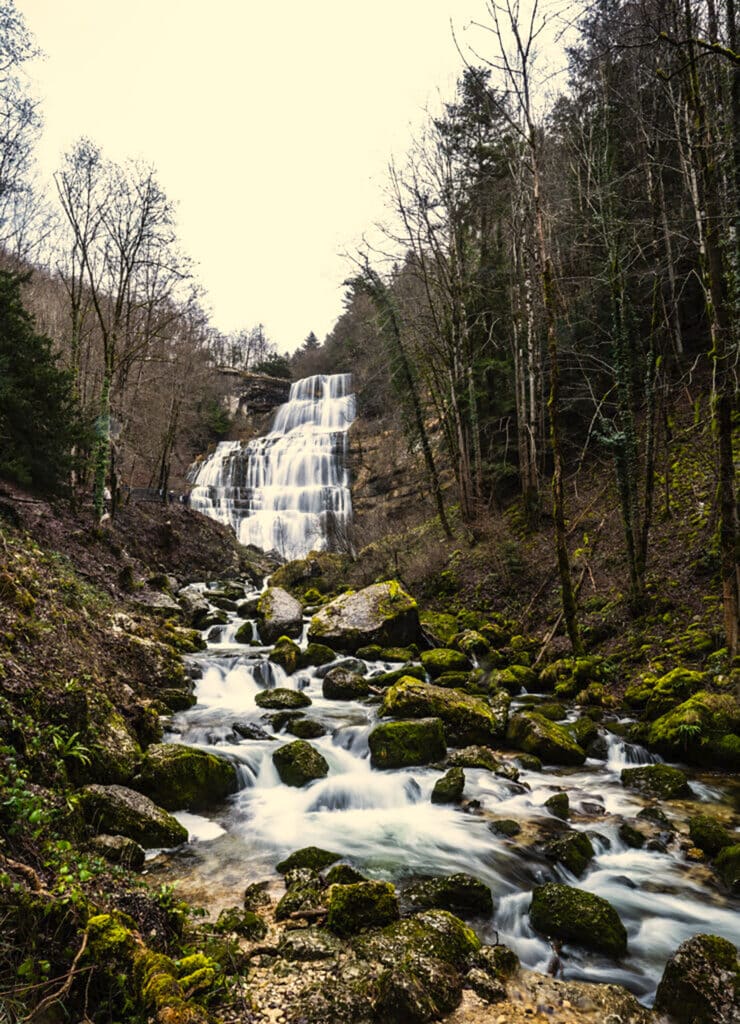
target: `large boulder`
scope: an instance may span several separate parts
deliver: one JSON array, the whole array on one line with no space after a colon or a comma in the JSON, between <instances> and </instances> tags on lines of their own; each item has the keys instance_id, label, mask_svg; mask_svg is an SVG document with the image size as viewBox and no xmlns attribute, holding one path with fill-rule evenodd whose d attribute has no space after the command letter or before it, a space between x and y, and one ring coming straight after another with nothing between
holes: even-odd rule
<instances>
[{"instance_id":1,"label":"large boulder","mask_svg":"<svg viewBox=\"0 0 740 1024\"><path fill-rule=\"evenodd\" d=\"M86 822L99 833L128 837L145 848L176 846L188 840L188 832L177 820L142 794L118 785L105 786L95 784L84 787L80 792L80 806Z\"/></svg>"},{"instance_id":2,"label":"large boulder","mask_svg":"<svg viewBox=\"0 0 740 1024\"><path fill-rule=\"evenodd\" d=\"M700 691L664 714L651 724L648 735L648 744L665 757L713 767L740 768L740 703L729 693L720 694Z\"/></svg>"},{"instance_id":3,"label":"large boulder","mask_svg":"<svg viewBox=\"0 0 740 1024\"><path fill-rule=\"evenodd\" d=\"M740 962L736 947L726 939L714 935L698 934L681 944L667 963L655 997L655 1008L658 1012L668 1014L675 1024L732 1024L740 1019Z\"/></svg>"},{"instance_id":4,"label":"large boulder","mask_svg":"<svg viewBox=\"0 0 740 1024\"><path fill-rule=\"evenodd\" d=\"M411 721L380 723L370 733L368 741L371 754L371 764L377 769L389 769L431 764L445 757L446 749L445 735L442 723L438 717Z\"/></svg>"},{"instance_id":5,"label":"large boulder","mask_svg":"<svg viewBox=\"0 0 740 1024\"><path fill-rule=\"evenodd\" d=\"M329 766L324 757L310 744L304 740L299 739L281 747L273 753L273 761L282 781L287 785L299 788L316 779L324 777L328 774Z\"/></svg>"},{"instance_id":6,"label":"large boulder","mask_svg":"<svg viewBox=\"0 0 740 1024\"><path fill-rule=\"evenodd\" d=\"M505 734L509 697L502 690L490 701L453 690L422 682L406 675L385 692L380 711L381 716L405 719L428 718L439 718L443 723L447 740L452 746L485 745Z\"/></svg>"},{"instance_id":7,"label":"large boulder","mask_svg":"<svg viewBox=\"0 0 740 1024\"><path fill-rule=\"evenodd\" d=\"M327 927L335 934L343 938L355 934L367 928L378 928L390 924L399 918L398 903L393 885L387 882L377 881L366 881L347 885L333 884L329 890L327 905Z\"/></svg>"},{"instance_id":8,"label":"large boulder","mask_svg":"<svg viewBox=\"0 0 740 1024\"><path fill-rule=\"evenodd\" d=\"M238 778L236 768L233 762L202 750L173 743L153 744L148 749L136 781L139 788L159 805L169 810L185 809L190 810L208 809L224 800L238 789Z\"/></svg>"},{"instance_id":9,"label":"large boulder","mask_svg":"<svg viewBox=\"0 0 740 1024\"><path fill-rule=\"evenodd\" d=\"M529 914L531 924L539 932L547 936L573 942L616 958L625 954L627 949L627 933L616 910L607 900L589 892L558 883L549 883L534 888Z\"/></svg>"},{"instance_id":10,"label":"large boulder","mask_svg":"<svg viewBox=\"0 0 740 1024\"><path fill-rule=\"evenodd\" d=\"M354 593L343 594L323 607L311 620L308 637L310 641L319 642L339 651L353 652L372 643L384 647L409 645L419 638L419 617L416 603L395 580L376 584Z\"/></svg>"},{"instance_id":11,"label":"large boulder","mask_svg":"<svg viewBox=\"0 0 740 1024\"><path fill-rule=\"evenodd\" d=\"M534 712L525 712L514 715L509 719L506 735L507 742L517 749L541 758L545 763L568 765L582 765L586 758L585 751L578 745L566 729Z\"/></svg>"},{"instance_id":12,"label":"large boulder","mask_svg":"<svg viewBox=\"0 0 740 1024\"><path fill-rule=\"evenodd\" d=\"M663 799L672 799L690 796L690 791L685 773L679 769L668 765L660 764L652 764L621 770L621 780L623 785L652 797Z\"/></svg>"},{"instance_id":13,"label":"large boulder","mask_svg":"<svg viewBox=\"0 0 740 1024\"><path fill-rule=\"evenodd\" d=\"M289 638L298 638L302 635L303 622L302 618L303 612L301 603L285 590L278 587L270 587L260 597L257 607L257 619L261 639L264 644L273 644L282 636Z\"/></svg>"}]
</instances>

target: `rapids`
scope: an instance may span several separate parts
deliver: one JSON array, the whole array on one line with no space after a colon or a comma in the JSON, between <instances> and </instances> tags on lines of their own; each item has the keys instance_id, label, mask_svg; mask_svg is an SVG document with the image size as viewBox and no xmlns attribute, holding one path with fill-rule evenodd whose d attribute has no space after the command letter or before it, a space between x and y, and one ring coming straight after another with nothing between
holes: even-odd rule
<instances>
[{"instance_id":1,"label":"rapids","mask_svg":"<svg viewBox=\"0 0 740 1024\"><path fill-rule=\"evenodd\" d=\"M617 909L628 931L628 955L620 962L567 945L560 954L565 978L623 984L650 1005L667 958L684 939L703 931L739 941L739 902L721 894L708 867L685 860L678 835L664 851L629 848L619 836L620 822L634 817L647 801L620 785L620 768L655 760L647 751L607 733L607 760L589 760L580 768L547 768L541 773L522 771L517 783L482 770L466 769L465 800L481 802L478 809L431 804L430 793L440 771L428 767L379 772L370 768L367 737L377 717L374 704L325 700L317 670L300 671L291 676L267 660L269 647L237 645L232 639L240 621L231 612L229 623L210 632L208 650L189 659L196 685L197 705L171 718L166 739L212 750L237 761L243 788L229 801L203 816L181 813L176 815L190 831L191 843L158 868L180 884L182 894L223 905L239 903L245 884L268 877L278 881L273 865L295 849L313 844L343 854L368 876L401 884L412 876L465 871L482 879L493 889L495 914L472 922L482 938L498 938L515 949L525 966L546 971L553 948L530 927L527 913L532 886L547 880L560 880L606 897ZM330 775L299 790L281 784L270 755L281 744L295 737L272 732L268 713L256 706L254 698L260 690L279 686L303 690L314 702L305 712L326 726L327 735L311 741L330 763ZM559 788L569 793L572 827L589 832L597 854L580 880L521 842L558 824L543 803ZM690 780L695 799L705 805L731 799L730 780L713 777ZM517 818L523 833L513 841L493 835L488 826L493 818ZM233 723L259 723L271 738L243 741ZM676 822L685 820L697 805L685 801L662 805ZM367 662L369 676L399 664Z\"/></svg>"},{"instance_id":2,"label":"rapids","mask_svg":"<svg viewBox=\"0 0 740 1024\"><path fill-rule=\"evenodd\" d=\"M191 507L233 528L241 543L254 545L266 551L275 550L288 559L304 556L309 551L348 546L352 515L348 472L346 467L347 433L355 417L355 396L350 393L351 374L315 375L292 383L288 402L277 408L270 433L245 444L239 441L221 442L210 456L191 468Z\"/></svg>"}]
</instances>

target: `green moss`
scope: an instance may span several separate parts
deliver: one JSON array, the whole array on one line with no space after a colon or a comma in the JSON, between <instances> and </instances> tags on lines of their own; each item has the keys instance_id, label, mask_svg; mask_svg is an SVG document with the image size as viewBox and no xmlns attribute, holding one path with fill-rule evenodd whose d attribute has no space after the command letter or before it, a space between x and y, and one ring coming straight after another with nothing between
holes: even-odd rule
<instances>
[{"instance_id":1,"label":"green moss","mask_svg":"<svg viewBox=\"0 0 740 1024\"><path fill-rule=\"evenodd\" d=\"M627 949L627 933L614 907L606 900L594 894L555 882L534 888L529 914L532 926L544 935L574 942L616 958L625 954Z\"/></svg>"},{"instance_id":2,"label":"green moss","mask_svg":"<svg viewBox=\"0 0 740 1024\"><path fill-rule=\"evenodd\" d=\"M370 677L373 686L381 688L388 688L402 679L408 677L424 681L426 677L424 669L419 665L411 665L407 664L401 668Z\"/></svg>"},{"instance_id":3,"label":"green moss","mask_svg":"<svg viewBox=\"0 0 740 1024\"><path fill-rule=\"evenodd\" d=\"M313 846L309 846L296 851L276 865L276 870L282 874L297 868L309 868L318 871L331 865L341 859L341 854L336 853Z\"/></svg>"},{"instance_id":4,"label":"green moss","mask_svg":"<svg viewBox=\"0 0 740 1024\"><path fill-rule=\"evenodd\" d=\"M680 704L690 696L702 689L707 677L703 673L679 667L657 679L654 684L646 704L646 718L654 720Z\"/></svg>"},{"instance_id":5,"label":"green moss","mask_svg":"<svg viewBox=\"0 0 740 1024\"><path fill-rule=\"evenodd\" d=\"M248 621L241 624L234 635L235 642L242 644L250 644L254 638L254 625Z\"/></svg>"},{"instance_id":6,"label":"green moss","mask_svg":"<svg viewBox=\"0 0 740 1024\"><path fill-rule=\"evenodd\" d=\"M281 636L275 644L269 655L269 660L281 666L288 675L292 674L298 669L301 658L301 651L299 645L287 636Z\"/></svg>"},{"instance_id":7,"label":"green moss","mask_svg":"<svg viewBox=\"0 0 740 1024\"><path fill-rule=\"evenodd\" d=\"M355 940L354 947L358 955L365 959L389 965L403 961L408 955L432 957L459 969L465 968L471 955L480 951L481 944L474 931L446 910L428 910Z\"/></svg>"},{"instance_id":8,"label":"green moss","mask_svg":"<svg viewBox=\"0 0 740 1024\"><path fill-rule=\"evenodd\" d=\"M453 637L459 632L459 628L457 620L453 615L425 610L420 613L420 619L423 629L430 634L434 640L442 644L447 644L451 642Z\"/></svg>"},{"instance_id":9,"label":"green moss","mask_svg":"<svg viewBox=\"0 0 740 1024\"><path fill-rule=\"evenodd\" d=\"M236 934L251 941L257 941L263 938L267 933L267 926L264 920L252 911L233 907L222 910L217 920L215 927L219 932Z\"/></svg>"},{"instance_id":10,"label":"green moss","mask_svg":"<svg viewBox=\"0 0 740 1024\"><path fill-rule=\"evenodd\" d=\"M720 820L710 814L696 814L689 819L689 833L693 844L711 856L716 856L722 849L733 845L734 839L727 831Z\"/></svg>"},{"instance_id":11,"label":"green moss","mask_svg":"<svg viewBox=\"0 0 740 1024\"><path fill-rule=\"evenodd\" d=\"M700 691L653 722L649 729L648 740L651 747L665 756L714 767L740 768L740 706L731 694L716 694Z\"/></svg>"},{"instance_id":12,"label":"green moss","mask_svg":"<svg viewBox=\"0 0 740 1024\"><path fill-rule=\"evenodd\" d=\"M467 672L471 667L471 663L466 655L458 651L442 648L438 648L422 652L420 658L423 667L433 678L448 672Z\"/></svg>"},{"instance_id":13,"label":"green moss","mask_svg":"<svg viewBox=\"0 0 740 1024\"><path fill-rule=\"evenodd\" d=\"M327 903L327 928L341 938L353 935L367 928L375 928L385 926L399 918L398 904L393 885L387 882L367 881L348 885L334 885L330 887Z\"/></svg>"},{"instance_id":14,"label":"green moss","mask_svg":"<svg viewBox=\"0 0 740 1024\"><path fill-rule=\"evenodd\" d=\"M453 767L448 770L443 777L436 781L431 796L431 803L457 803L462 799L465 783L465 776L462 768L458 767Z\"/></svg>"},{"instance_id":15,"label":"green moss","mask_svg":"<svg viewBox=\"0 0 740 1024\"><path fill-rule=\"evenodd\" d=\"M437 686L426 684L409 677L404 677L386 691L379 715L406 719L421 718L438 718L442 720L448 742L454 746L465 746L473 744L486 744L502 736L505 730L508 711L508 695L500 691L494 703L467 694Z\"/></svg>"},{"instance_id":16,"label":"green moss","mask_svg":"<svg viewBox=\"0 0 740 1024\"><path fill-rule=\"evenodd\" d=\"M324 777L328 774L329 766L325 758L306 741L298 739L280 748L273 753L273 761L282 781L287 785L295 787L302 787L312 780Z\"/></svg>"},{"instance_id":17,"label":"green moss","mask_svg":"<svg viewBox=\"0 0 740 1024\"><path fill-rule=\"evenodd\" d=\"M548 763L571 765L580 765L585 761L586 755L582 748L578 745L565 728L556 724L533 712L526 712L515 715L509 720L506 736L507 742L529 754L533 754Z\"/></svg>"},{"instance_id":18,"label":"green moss","mask_svg":"<svg viewBox=\"0 0 740 1024\"><path fill-rule=\"evenodd\" d=\"M677 768L663 764L653 764L621 770L621 780L623 785L636 790L650 796L665 799L674 799L690 795L687 778L684 772Z\"/></svg>"},{"instance_id":19,"label":"green moss","mask_svg":"<svg viewBox=\"0 0 740 1024\"><path fill-rule=\"evenodd\" d=\"M148 749L140 770L140 787L154 802L168 810L186 809L195 810L209 808L225 799L238 789L238 781L235 765L230 761L202 750L171 743L151 745Z\"/></svg>"},{"instance_id":20,"label":"green moss","mask_svg":"<svg viewBox=\"0 0 740 1024\"><path fill-rule=\"evenodd\" d=\"M511 838L521 833L521 826L515 819L497 819L489 823L489 830L495 834L507 838Z\"/></svg>"},{"instance_id":21,"label":"green moss","mask_svg":"<svg viewBox=\"0 0 740 1024\"><path fill-rule=\"evenodd\" d=\"M382 723L378 724L369 735L368 741L371 754L371 764L377 769L387 769L429 764L439 760L445 756L446 750L445 734L441 720L437 717L419 720Z\"/></svg>"},{"instance_id":22,"label":"green moss","mask_svg":"<svg viewBox=\"0 0 740 1024\"><path fill-rule=\"evenodd\" d=\"M735 946L727 940L718 936L699 934L682 943L667 963L656 994L655 1007L659 1014L667 1014L679 1024L723 1024L737 1019L737 1012L740 1001L740 964Z\"/></svg>"},{"instance_id":23,"label":"green moss","mask_svg":"<svg viewBox=\"0 0 740 1024\"><path fill-rule=\"evenodd\" d=\"M301 653L299 657L298 668L302 669L319 666L329 663L336 659L336 653L330 648L325 645L317 643L309 643L305 651Z\"/></svg>"},{"instance_id":24,"label":"green moss","mask_svg":"<svg viewBox=\"0 0 740 1024\"><path fill-rule=\"evenodd\" d=\"M547 843L545 847L545 853L548 859L563 864L575 877L580 877L585 871L594 855L594 849L588 836L581 832L570 832Z\"/></svg>"},{"instance_id":25,"label":"green moss","mask_svg":"<svg viewBox=\"0 0 740 1024\"><path fill-rule=\"evenodd\" d=\"M258 692L255 697L255 702L258 707L276 710L295 710L310 706L312 702L308 696L301 691L280 687Z\"/></svg>"},{"instance_id":26,"label":"green moss","mask_svg":"<svg viewBox=\"0 0 740 1024\"><path fill-rule=\"evenodd\" d=\"M436 909L445 910L466 917L488 915L493 913L493 901L490 888L482 881L468 874L456 873L450 875L433 877L412 882L403 892L404 901L411 904L414 909Z\"/></svg>"},{"instance_id":27,"label":"green moss","mask_svg":"<svg viewBox=\"0 0 740 1024\"><path fill-rule=\"evenodd\" d=\"M740 892L740 843L735 845L724 847L717 856L714 866L724 883L731 892L735 893Z\"/></svg>"},{"instance_id":28,"label":"green moss","mask_svg":"<svg viewBox=\"0 0 740 1024\"><path fill-rule=\"evenodd\" d=\"M560 792L554 794L545 800L543 806L547 808L554 816L563 820L567 819L570 811L568 794L564 792Z\"/></svg>"}]
</instances>

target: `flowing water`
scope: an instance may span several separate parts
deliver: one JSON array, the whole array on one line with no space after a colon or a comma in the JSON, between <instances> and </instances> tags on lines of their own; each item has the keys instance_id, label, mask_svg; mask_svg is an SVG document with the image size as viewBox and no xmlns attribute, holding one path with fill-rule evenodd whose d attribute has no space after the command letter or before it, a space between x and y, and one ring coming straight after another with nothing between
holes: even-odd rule
<instances>
[{"instance_id":1,"label":"flowing water","mask_svg":"<svg viewBox=\"0 0 740 1024\"><path fill-rule=\"evenodd\" d=\"M310 551L347 545L352 513L346 457L348 430L355 417L355 396L350 393L351 374L309 376L292 384L288 402L277 409L270 433L245 444L238 441L221 442L211 455L191 470L191 507L233 528L240 541L268 551L275 550L288 559L301 557Z\"/></svg>"},{"instance_id":2,"label":"flowing water","mask_svg":"<svg viewBox=\"0 0 740 1024\"><path fill-rule=\"evenodd\" d=\"M532 886L547 880L560 880L604 896L616 907L628 931L629 953L620 963L567 945L561 955L564 977L624 984L649 1004L667 958L684 939L702 931L740 940L738 902L721 894L708 867L687 862L674 839L665 851L629 848L617 834L621 821L633 818L646 802L620 784L620 769L656 759L643 749L609 735L606 761L589 760L582 768L548 769L540 773L522 771L518 783L482 770L466 769L465 799L481 803L478 809L431 804L430 793L441 772L430 767L378 772L370 767L367 739L378 712L373 704L325 700L318 668L289 675L267 660L269 648L240 646L232 641L240 620L231 615L229 625L216 630L207 651L192 658L198 704L171 719L169 740L195 745L236 760L243 788L228 802L205 816L177 814L191 832L191 843L167 862L166 873L180 880L185 895L213 893L220 905L239 904L246 883L275 875L274 864L297 848L313 844L343 854L368 876L401 883L411 876L465 871L482 879L493 889L494 917L473 922L482 938L497 936L515 949L525 966L546 970L553 950L530 926L527 914ZM313 701L306 713L326 726L326 736L311 741L330 764L329 776L296 790L281 783L272 761L272 751L295 737L272 732L268 713L256 706L254 698L260 690L277 686L303 690ZM572 827L589 832L597 853L586 874L578 880L521 842L529 835L560 826L543 804L559 788L569 793ZM729 779L691 779L695 798L708 805L731 798ZM522 835L513 840L501 839L488 829L492 818L515 818L523 825ZM259 723L271 738L243 741L233 723ZM684 821L694 807L682 802L664 805L669 815ZM399 665L366 662L369 675Z\"/></svg>"}]
</instances>

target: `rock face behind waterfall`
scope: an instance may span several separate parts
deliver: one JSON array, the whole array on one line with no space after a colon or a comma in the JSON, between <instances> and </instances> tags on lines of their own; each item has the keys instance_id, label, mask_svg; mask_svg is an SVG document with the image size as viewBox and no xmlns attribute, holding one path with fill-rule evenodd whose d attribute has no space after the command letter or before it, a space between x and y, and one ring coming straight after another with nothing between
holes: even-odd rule
<instances>
[{"instance_id":1,"label":"rock face behind waterfall","mask_svg":"<svg viewBox=\"0 0 740 1024\"><path fill-rule=\"evenodd\" d=\"M395 580L372 585L358 592L342 595L325 606L312 618L309 629L309 640L321 642L338 651L353 652L364 646L375 644L385 647L409 645L418 639L420 628L417 604Z\"/></svg>"}]
</instances>

